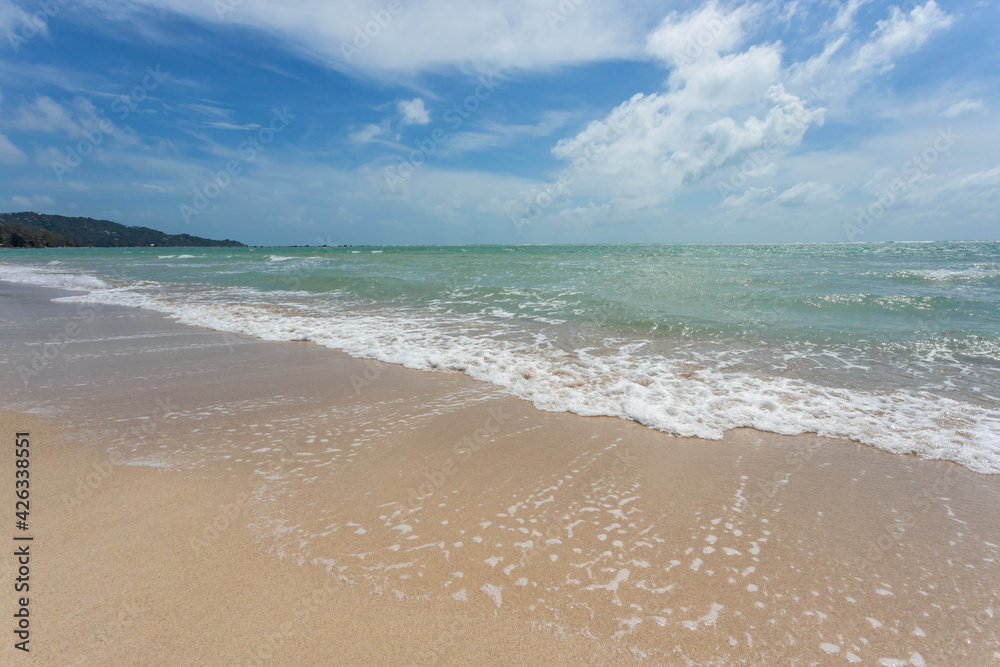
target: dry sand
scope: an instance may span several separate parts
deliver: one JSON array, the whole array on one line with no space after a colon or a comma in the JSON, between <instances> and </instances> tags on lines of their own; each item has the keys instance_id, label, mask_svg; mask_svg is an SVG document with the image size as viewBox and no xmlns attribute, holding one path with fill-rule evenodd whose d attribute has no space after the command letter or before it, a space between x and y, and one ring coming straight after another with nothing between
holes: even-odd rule
<instances>
[{"instance_id":1,"label":"dry sand","mask_svg":"<svg viewBox=\"0 0 1000 667\"><path fill-rule=\"evenodd\" d=\"M1000 663L1000 521L1000 481L951 464L892 455L850 442L740 430L717 442L670 437L621 420L544 412L459 374L425 373L353 358L309 344L259 342L180 325L148 312L105 307L96 312L47 301L58 292L0 283L1 432L12 447L15 431L31 432L31 654L16 651L10 630L0 655L3 664L667 664L810 664L975 665ZM13 547L3 559L5 608L15 609ZM13 489L15 459L9 448L2 476Z\"/></svg>"}]
</instances>

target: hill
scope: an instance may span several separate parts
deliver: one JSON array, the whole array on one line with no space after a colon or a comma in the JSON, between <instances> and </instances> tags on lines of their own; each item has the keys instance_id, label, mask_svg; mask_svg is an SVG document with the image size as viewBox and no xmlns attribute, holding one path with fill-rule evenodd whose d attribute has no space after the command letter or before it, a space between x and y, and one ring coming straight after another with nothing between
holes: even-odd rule
<instances>
[{"instance_id":1,"label":"hill","mask_svg":"<svg viewBox=\"0 0 1000 667\"><path fill-rule=\"evenodd\" d=\"M0 223L0 247L29 248L56 247L74 247L78 245L74 240L47 230L40 230L17 223L9 224Z\"/></svg>"},{"instance_id":2,"label":"hill","mask_svg":"<svg viewBox=\"0 0 1000 667\"><path fill-rule=\"evenodd\" d=\"M171 235L146 227L128 226L109 221L82 217L70 217L29 212L0 214L0 245L7 247L69 247L80 246L103 247L128 247L147 246L170 247L243 247L242 243L232 240L214 240L185 234Z\"/></svg>"}]
</instances>

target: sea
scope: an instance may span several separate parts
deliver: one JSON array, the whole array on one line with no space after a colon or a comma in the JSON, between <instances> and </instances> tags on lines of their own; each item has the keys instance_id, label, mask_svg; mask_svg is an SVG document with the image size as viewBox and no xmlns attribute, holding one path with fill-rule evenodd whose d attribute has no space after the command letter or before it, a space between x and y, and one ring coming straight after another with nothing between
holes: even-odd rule
<instances>
[{"instance_id":1,"label":"sea","mask_svg":"<svg viewBox=\"0 0 1000 667\"><path fill-rule=\"evenodd\" d=\"M0 251L0 279L78 291L56 300L120 305L161 312L183 323L275 341L302 341L419 370L459 372L501 388L543 410L618 417L678 436L720 439L727 430L745 427L786 435L809 433L861 442L897 454L953 461L982 474L1000 474L1000 242L934 242L922 243L453 246L53 249Z\"/></svg>"}]
</instances>

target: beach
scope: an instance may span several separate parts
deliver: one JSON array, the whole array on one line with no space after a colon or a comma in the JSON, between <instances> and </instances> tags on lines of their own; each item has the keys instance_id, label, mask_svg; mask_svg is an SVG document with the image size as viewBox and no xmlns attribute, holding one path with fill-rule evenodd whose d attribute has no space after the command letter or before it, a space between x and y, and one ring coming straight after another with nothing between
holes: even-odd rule
<instances>
[{"instance_id":1,"label":"beach","mask_svg":"<svg viewBox=\"0 0 1000 667\"><path fill-rule=\"evenodd\" d=\"M435 1L94 0L81 3L0 0L0 26L11 48L0 56L0 427L7 448L0 469L7 547L0 550L0 608L5 616L0 665L89 666L742 666L1000 667L1000 67L1000 3L976 0L732 2Z\"/></svg>"},{"instance_id":2,"label":"beach","mask_svg":"<svg viewBox=\"0 0 1000 667\"><path fill-rule=\"evenodd\" d=\"M542 411L494 386L452 372L419 371L350 356L306 342L275 342L185 325L144 309L50 301L68 292L1 282L4 433L30 432L32 441L32 657L39 664L755 664L987 664L1000 659L995 613L1000 597L999 479L953 463L890 453L847 440L734 429L718 441L672 436L624 419ZM8 640L3 662L25 661Z\"/></svg>"}]
</instances>

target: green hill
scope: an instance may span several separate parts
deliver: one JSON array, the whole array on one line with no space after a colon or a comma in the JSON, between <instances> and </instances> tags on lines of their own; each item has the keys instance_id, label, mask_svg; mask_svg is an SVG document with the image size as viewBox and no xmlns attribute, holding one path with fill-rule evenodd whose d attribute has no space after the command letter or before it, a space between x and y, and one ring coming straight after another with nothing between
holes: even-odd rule
<instances>
[{"instance_id":1,"label":"green hill","mask_svg":"<svg viewBox=\"0 0 1000 667\"><path fill-rule=\"evenodd\" d=\"M128 226L109 221L80 217L70 217L29 212L0 214L0 246L29 248L36 247L69 247L80 246L103 247L133 247L142 246L173 247L243 247L242 243L232 240L213 240L185 234L171 235L146 227Z\"/></svg>"}]
</instances>

